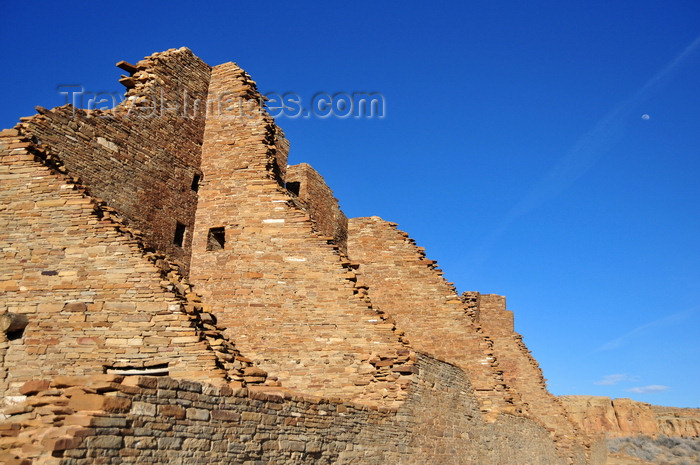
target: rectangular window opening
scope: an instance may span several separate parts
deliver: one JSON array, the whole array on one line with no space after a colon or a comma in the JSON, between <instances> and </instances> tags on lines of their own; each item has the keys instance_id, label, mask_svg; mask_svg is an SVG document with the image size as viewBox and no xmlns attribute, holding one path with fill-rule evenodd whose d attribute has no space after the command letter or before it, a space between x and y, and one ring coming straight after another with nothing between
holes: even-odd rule
<instances>
[{"instance_id":1,"label":"rectangular window opening","mask_svg":"<svg viewBox=\"0 0 700 465\"><path fill-rule=\"evenodd\" d=\"M173 241L174 245L181 247L183 246L186 229L186 225L178 222L177 221L175 233Z\"/></svg>"},{"instance_id":2,"label":"rectangular window opening","mask_svg":"<svg viewBox=\"0 0 700 465\"><path fill-rule=\"evenodd\" d=\"M287 190L291 193L297 196L299 196L300 188L300 182L287 182L286 185Z\"/></svg>"},{"instance_id":3,"label":"rectangular window opening","mask_svg":"<svg viewBox=\"0 0 700 465\"><path fill-rule=\"evenodd\" d=\"M201 179L201 175L199 174L195 174L192 182L191 189L196 192L198 192L199 186Z\"/></svg>"},{"instance_id":4,"label":"rectangular window opening","mask_svg":"<svg viewBox=\"0 0 700 465\"><path fill-rule=\"evenodd\" d=\"M217 227L215 228L210 228L208 234L207 247L206 251L216 251L223 250L225 246L225 227Z\"/></svg>"}]
</instances>

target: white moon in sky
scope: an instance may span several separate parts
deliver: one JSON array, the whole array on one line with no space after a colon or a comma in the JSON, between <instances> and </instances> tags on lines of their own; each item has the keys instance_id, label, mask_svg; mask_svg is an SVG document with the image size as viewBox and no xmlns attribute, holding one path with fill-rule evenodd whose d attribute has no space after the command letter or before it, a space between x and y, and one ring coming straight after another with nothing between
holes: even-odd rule
<instances>
[{"instance_id":1,"label":"white moon in sky","mask_svg":"<svg viewBox=\"0 0 700 465\"><path fill-rule=\"evenodd\" d=\"M640 117L644 120L648 120L650 119L650 115L648 114L644 114Z\"/></svg>"}]
</instances>

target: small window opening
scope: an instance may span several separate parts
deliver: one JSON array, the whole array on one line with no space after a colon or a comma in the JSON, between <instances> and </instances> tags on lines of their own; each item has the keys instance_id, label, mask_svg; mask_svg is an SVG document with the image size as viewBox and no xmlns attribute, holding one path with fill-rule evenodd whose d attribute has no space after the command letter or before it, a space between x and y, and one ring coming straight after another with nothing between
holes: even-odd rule
<instances>
[{"instance_id":1,"label":"small window opening","mask_svg":"<svg viewBox=\"0 0 700 465\"><path fill-rule=\"evenodd\" d=\"M195 174L192 182L191 189L196 192L198 192L200 180L201 180L201 175L199 174Z\"/></svg>"},{"instance_id":2,"label":"small window opening","mask_svg":"<svg viewBox=\"0 0 700 465\"><path fill-rule=\"evenodd\" d=\"M225 245L225 227L218 227L216 228L211 228L209 229L207 245L207 251L214 251L223 250Z\"/></svg>"},{"instance_id":3,"label":"small window opening","mask_svg":"<svg viewBox=\"0 0 700 465\"><path fill-rule=\"evenodd\" d=\"M296 181L298 182L290 182L286 183L287 190L297 196L299 196L300 188L300 182Z\"/></svg>"},{"instance_id":4,"label":"small window opening","mask_svg":"<svg viewBox=\"0 0 700 465\"><path fill-rule=\"evenodd\" d=\"M182 247L184 242L184 238L186 230L186 226L184 224L177 222L176 227L173 243L177 246Z\"/></svg>"}]
</instances>

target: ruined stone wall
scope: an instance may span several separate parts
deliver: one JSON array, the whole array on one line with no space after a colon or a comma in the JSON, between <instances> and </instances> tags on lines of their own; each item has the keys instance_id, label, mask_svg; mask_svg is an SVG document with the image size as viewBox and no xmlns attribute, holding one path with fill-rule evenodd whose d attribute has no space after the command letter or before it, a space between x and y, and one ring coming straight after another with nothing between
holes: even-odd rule
<instances>
[{"instance_id":1,"label":"ruined stone wall","mask_svg":"<svg viewBox=\"0 0 700 465\"><path fill-rule=\"evenodd\" d=\"M364 218L353 218L349 220L348 252L352 260L360 263L360 281L369 287L369 295L375 305L396 321L398 329L405 332L411 347L458 366L467 372L481 404L482 411L494 418L502 411L515 412L518 407L513 399L518 396L506 386L492 348L492 343L473 322L452 285L446 282L434 261L427 259L423 249L416 246L414 241L405 233L396 229L396 225L376 217Z\"/></svg>"},{"instance_id":2,"label":"ruined stone wall","mask_svg":"<svg viewBox=\"0 0 700 465\"><path fill-rule=\"evenodd\" d=\"M392 224L373 218L356 220L349 252L360 257L362 282L345 251L345 218L321 176L307 165L287 168L288 141L261 107L262 98L248 75L231 62L211 69L185 48L156 54L135 65L121 64L131 75L120 80L128 87L127 101L114 111L85 112L67 107L45 110L0 135L0 314L28 315L28 324L22 332L0 336L0 392L13 404L0 411L0 462L26 465L120 463L356 463L521 465L584 464L587 458L580 448L561 449L559 424L526 417L528 406L510 386L517 373L529 376L525 347L502 342L512 329L512 316L498 300L476 294L463 302L419 247ZM108 371L155 370L170 376L159 378L99 374ZM494 327L495 340L482 328L487 314ZM588 452L591 464L603 463L593 446ZM299 195L289 193L289 182L301 182ZM504 361L498 351L520 359Z\"/></svg>"},{"instance_id":3,"label":"ruined stone wall","mask_svg":"<svg viewBox=\"0 0 700 465\"><path fill-rule=\"evenodd\" d=\"M288 166L286 177L286 186L289 191L295 194L300 201L302 207L306 209L319 233L333 239L343 253L347 253L347 243L348 219L340 208L338 202L320 174L308 164L301 163L297 165Z\"/></svg>"},{"instance_id":4,"label":"ruined stone wall","mask_svg":"<svg viewBox=\"0 0 700 465\"><path fill-rule=\"evenodd\" d=\"M498 465L564 465L564 461L557 457L546 429L527 419L504 415L495 423L483 423L477 401L470 395L465 373L458 368L423 355L418 355L421 380L413 384L406 402L398 409L376 409L341 400L305 397L285 390L266 387L235 389L168 378L130 377L103 375L84 378L58 377L50 381L31 381L21 388L28 397L27 402L3 409L6 420L0 422L0 459L5 463L84 465L108 462L149 464L184 463L207 465L213 463L261 463L293 464L348 463L422 465L426 463Z\"/></svg>"},{"instance_id":5,"label":"ruined stone wall","mask_svg":"<svg viewBox=\"0 0 700 465\"><path fill-rule=\"evenodd\" d=\"M55 156L42 152L12 129L0 133L0 290L0 313L22 314L28 316L28 326L2 343L5 351L0 380L0 395L16 395L18 386L30 379L59 375L103 373L106 368L165 368L172 376L213 381L224 379L224 373L217 368L215 353L211 350L195 315L187 315L184 308L193 306L167 277L173 273L166 262L151 253L145 252L139 238L85 193L85 189L57 170L66 171Z\"/></svg>"},{"instance_id":6,"label":"ruined stone wall","mask_svg":"<svg viewBox=\"0 0 700 465\"><path fill-rule=\"evenodd\" d=\"M583 463L589 442L578 433L557 399L548 392L539 366L513 329L513 314L505 309L505 300L502 296L476 295L464 302L459 298L453 286L446 282L435 268L435 262L426 259L423 249L417 247L407 234L397 230L396 224L372 217L350 219L349 252L352 259L360 262L360 280L369 283L369 293L374 303L391 317L396 319L397 329L404 330L412 347L459 366L469 374L487 417L506 411L505 402L513 402L511 412L518 411L535 419L552 432L561 455ZM470 315L478 315L477 326ZM478 332L482 326L486 337ZM509 393L516 393L515 397L508 397Z\"/></svg>"},{"instance_id":7,"label":"ruined stone wall","mask_svg":"<svg viewBox=\"0 0 700 465\"><path fill-rule=\"evenodd\" d=\"M656 406L627 399L612 399L608 397L590 396L560 396L561 401L569 413L570 417L577 423L582 430L592 433L603 433L613 437L643 435L652 436L663 435L689 438L694 437L700 437L700 409L687 409Z\"/></svg>"},{"instance_id":8,"label":"ruined stone wall","mask_svg":"<svg viewBox=\"0 0 700 465\"><path fill-rule=\"evenodd\" d=\"M540 366L522 341L522 336L514 331L513 320L513 312L506 309L506 300L504 296L488 294L481 294L478 299L478 320L484 329L490 336L494 344L494 350L498 357L505 382L519 393L522 401L531 415L552 431L558 442L566 450L573 451L577 449L577 443L581 444L587 442L569 418L568 413L559 400L548 391Z\"/></svg>"},{"instance_id":9,"label":"ruined stone wall","mask_svg":"<svg viewBox=\"0 0 700 465\"><path fill-rule=\"evenodd\" d=\"M250 78L236 65L229 63L213 68L208 100L219 103L207 120L202 153L203 181L200 188L194 235L191 280L206 301L210 302L219 321L240 350L287 387L308 393L390 404L403 398L412 373L410 352L399 340L393 329L362 295L350 263L332 240L320 234L309 214L295 205L293 197L284 187L282 164L287 166L279 147L283 136L270 117L257 106L260 96Z\"/></svg>"},{"instance_id":10,"label":"ruined stone wall","mask_svg":"<svg viewBox=\"0 0 700 465\"><path fill-rule=\"evenodd\" d=\"M492 294L482 294L475 292L468 293L476 296L477 308L475 312L477 316L476 319L489 334L498 335L511 335L514 331L514 316L513 312L506 309L506 300L504 296Z\"/></svg>"},{"instance_id":11,"label":"ruined stone wall","mask_svg":"<svg viewBox=\"0 0 700 465\"><path fill-rule=\"evenodd\" d=\"M197 190L202 137L204 129L204 110L210 67L185 48L155 54L137 63L126 99L117 109L86 112L69 105L49 110L40 109L40 115L23 119L18 129L37 144L60 157L67 170L89 188L90 192L118 211L133 228L142 232L149 246L166 253L171 259L181 263L186 274L190 256L191 236L197 201ZM197 110L196 99L201 100Z\"/></svg>"},{"instance_id":12,"label":"ruined stone wall","mask_svg":"<svg viewBox=\"0 0 700 465\"><path fill-rule=\"evenodd\" d=\"M179 463L206 465L217 463L268 463L283 464L360 463L375 464L400 463L398 458L407 452L403 432L410 421L397 422L392 414L338 401L305 398L282 392L267 393L245 389L235 390L168 378L131 377L124 379L53 380L52 385L35 383L38 394L31 403L4 410L12 416L0 427L0 459L9 464L13 460L30 459L34 465L45 463L68 465L83 465L109 462L148 464Z\"/></svg>"}]
</instances>

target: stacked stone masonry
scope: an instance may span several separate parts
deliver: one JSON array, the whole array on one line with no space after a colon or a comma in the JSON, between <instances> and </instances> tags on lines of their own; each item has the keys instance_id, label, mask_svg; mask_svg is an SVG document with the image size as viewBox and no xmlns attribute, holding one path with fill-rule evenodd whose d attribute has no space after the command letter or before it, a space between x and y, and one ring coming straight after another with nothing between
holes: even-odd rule
<instances>
[{"instance_id":1,"label":"stacked stone masonry","mask_svg":"<svg viewBox=\"0 0 700 465\"><path fill-rule=\"evenodd\" d=\"M480 422L478 407L464 389L464 373L459 369L419 355L418 365L425 374L399 409L372 408L341 400L308 397L273 388L236 389L162 377L99 375L82 378L65 376L28 382L21 390L28 396L27 402L5 409L7 419L0 427L0 460L6 464L63 465L84 465L98 463L136 463L140 464L185 463L208 465L212 463L337 464L353 463L422 465L426 463L452 464L553 465L566 463L556 453L546 431L534 423L518 417L505 416L495 423Z\"/></svg>"},{"instance_id":2,"label":"stacked stone masonry","mask_svg":"<svg viewBox=\"0 0 700 465\"><path fill-rule=\"evenodd\" d=\"M501 297L472 293L461 297L406 234L378 218L347 220L320 174L305 164L287 167L288 141L264 109L254 81L233 62L210 68L185 47L152 55L134 65L121 61L126 100L112 110L43 109L0 134L0 330L0 389L5 407L0 425L0 462L21 464L174 463L275 463L602 464L605 459L602 445L577 433L545 387L539 367L513 330L512 316Z\"/></svg>"},{"instance_id":3,"label":"stacked stone masonry","mask_svg":"<svg viewBox=\"0 0 700 465\"><path fill-rule=\"evenodd\" d=\"M467 370L475 390L481 401L482 411L494 418L502 411L516 412L518 404L513 398L518 395L507 388L492 349L492 341L480 331L465 311L464 305L453 286L444 279L435 262L426 258L423 249L416 246L414 241L405 233L396 229L396 224L385 221L377 217L351 219L349 223L349 254L360 263L361 281L367 285L372 302L394 318L399 328L409 329L408 338L412 347Z\"/></svg>"},{"instance_id":4,"label":"stacked stone masonry","mask_svg":"<svg viewBox=\"0 0 700 465\"><path fill-rule=\"evenodd\" d=\"M538 421L550 431L563 455L577 462L585 454L587 441L570 420L566 411L555 397L548 392L539 366L525 346L520 335L513 331L513 313L505 309L505 297L472 293L460 298L452 285L444 280L434 261L426 259L424 253L407 234L396 229L396 224L371 217L350 219L349 253L360 262L361 278L371 284L369 292L374 304L396 319L398 328L407 328L407 335L412 347L458 366L468 372L487 418L494 417L506 408L515 408Z\"/></svg>"},{"instance_id":5,"label":"stacked stone masonry","mask_svg":"<svg viewBox=\"0 0 700 465\"><path fill-rule=\"evenodd\" d=\"M546 383L538 363L532 356L522 340L522 336L514 331L513 312L506 310L506 297L495 295L480 295L478 317L481 325L494 341L494 350L501 362L505 382L519 393L523 402L527 405L529 412L536 418L550 431L564 450L575 451L578 438L584 437L580 432L577 425L571 419L560 401L547 390ZM585 434L597 434L597 432L590 431Z\"/></svg>"},{"instance_id":6,"label":"stacked stone masonry","mask_svg":"<svg viewBox=\"0 0 700 465\"><path fill-rule=\"evenodd\" d=\"M46 154L12 130L0 134L0 175L4 183L0 195L0 246L2 260L0 314L26 315L28 323L21 333L5 337L0 389L7 395L16 395L18 387L29 379L59 375L80 375L122 370L143 371L158 369L172 375L195 380L243 381L243 370L252 363L226 364L239 355L232 343L224 338L190 286L176 271L179 267L168 262L163 255L147 251L142 238L132 232L114 211L86 195L85 189L60 171L65 169L48 160Z\"/></svg>"},{"instance_id":7,"label":"stacked stone masonry","mask_svg":"<svg viewBox=\"0 0 700 465\"><path fill-rule=\"evenodd\" d=\"M60 159L66 169L88 186L92 195L105 201L120 213L129 226L142 233L148 245L163 252L181 264L186 274L190 254L191 234L197 202L196 179L201 176L198 167L205 121L202 106L207 94L210 67L189 51L172 50L147 57L135 65L134 79L137 84L127 92L124 102L114 109L85 111L68 105L48 111L40 108L40 114L23 120L19 127L22 134ZM178 245L174 239L179 224L184 230L183 240Z\"/></svg>"},{"instance_id":8,"label":"stacked stone masonry","mask_svg":"<svg viewBox=\"0 0 700 465\"><path fill-rule=\"evenodd\" d=\"M334 243L338 245L341 251L347 254L348 220L340 208L338 202L320 174L308 164L302 163L287 167L286 184L288 190L297 196L303 208L307 210L313 222L319 233L333 239Z\"/></svg>"}]
</instances>

